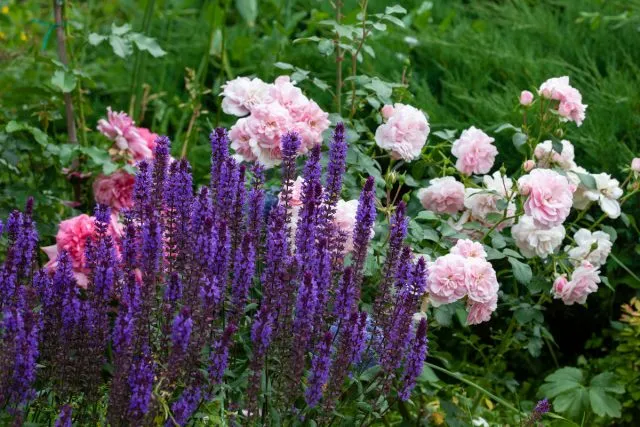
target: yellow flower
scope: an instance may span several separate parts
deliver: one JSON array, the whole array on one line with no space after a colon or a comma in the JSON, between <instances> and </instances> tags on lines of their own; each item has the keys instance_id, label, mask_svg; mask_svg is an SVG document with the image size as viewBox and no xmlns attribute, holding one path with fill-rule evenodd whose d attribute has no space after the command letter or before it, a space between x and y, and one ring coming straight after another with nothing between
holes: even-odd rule
<instances>
[{"instance_id":1,"label":"yellow flower","mask_svg":"<svg viewBox=\"0 0 640 427\"><path fill-rule=\"evenodd\" d=\"M5 40L6 38L6 34L4 32L0 31L0 40Z\"/></svg>"},{"instance_id":2,"label":"yellow flower","mask_svg":"<svg viewBox=\"0 0 640 427\"><path fill-rule=\"evenodd\" d=\"M9 7L5 5L6 6L2 6L1 11L1 13L7 15L9 12Z\"/></svg>"},{"instance_id":3,"label":"yellow flower","mask_svg":"<svg viewBox=\"0 0 640 427\"><path fill-rule=\"evenodd\" d=\"M20 34L20 40L22 41L26 41L28 40L28 36L27 35L23 30Z\"/></svg>"},{"instance_id":4,"label":"yellow flower","mask_svg":"<svg viewBox=\"0 0 640 427\"><path fill-rule=\"evenodd\" d=\"M444 424L445 418L443 414L439 412L433 412L435 413L431 414L431 417L433 424L438 426Z\"/></svg>"}]
</instances>

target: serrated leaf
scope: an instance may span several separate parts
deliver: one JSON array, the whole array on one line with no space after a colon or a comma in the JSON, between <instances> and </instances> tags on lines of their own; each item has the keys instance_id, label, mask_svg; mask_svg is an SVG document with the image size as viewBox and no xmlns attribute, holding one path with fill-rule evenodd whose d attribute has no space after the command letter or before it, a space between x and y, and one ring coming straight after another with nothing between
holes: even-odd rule
<instances>
[{"instance_id":1,"label":"serrated leaf","mask_svg":"<svg viewBox=\"0 0 640 427\"><path fill-rule=\"evenodd\" d=\"M98 45L108 38L106 36L95 33L91 33L88 38L88 42L92 45L94 46Z\"/></svg>"},{"instance_id":2,"label":"serrated leaf","mask_svg":"<svg viewBox=\"0 0 640 427\"><path fill-rule=\"evenodd\" d=\"M553 373L547 376L545 379L546 382L572 382L577 384L581 384L583 380L583 373L581 369L573 367L565 367L557 370Z\"/></svg>"},{"instance_id":3,"label":"serrated leaf","mask_svg":"<svg viewBox=\"0 0 640 427\"><path fill-rule=\"evenodd\" d=\"M425 220L438 220L439 218L435 213L431 211L423 210L418 213L415 217L416 220L420 219Z\"/></svg>"},{"instance_id":4,"label":"serrated leaf","mask_svg":"<svg viewBox=\"0 0 640 427\"><path fill-rule=\"evenodd\" d=\"M138 33L131 33L130 39L134 41L138 49L149 52L153 57L160 57L165 56L167 52L162 49L154 38L148 37L142 34Z\"/></svg>"},{"instance_id":5,"label":"serrated leaf","mask_svg":"<svg viewBox=\"0 0 640 427\"><path fill-rule=\"evenodd\" d=\"M530 266L512 257L508 257L508 260L511 265L514 276L517 281L522 284L527 284L531 281L533 274Z\"/></svg>"},{"instance_id":6,"label":"serrated leaf","mask_svg":"<svg viewBox=\"0 0 640 427\"><path fill-rule=\"evenodd\" d=\"M553 400L553 406L556 411L564 413L573 419L580 419L588 408L589 404L589 394L587 390L581 387L579 387L571 391L561 394Z\"/></svg>"},{"instance_id":7,"label":"serrated leaf","mask_svg":"<svg viewBox=\"0 0 640 427\"><path fill-rule=\"evenodd\" d=\"M115 23L112 23L111 30L112 35L121 36L125 34L131 30L131 26L127 23L123 24L125 25L119 26L115 25Z\"/></svg>"},{"instance_id":8,"label":"serrated leaf","mask_svg":"<svg viewBox=\"0 0 640 427\"><path fill-rule=\"evenodd\" d=\"M625 390L623 385L619 383L616 376L611 372L604 372L597 375L591 379L590 384L590 388L600 388L608 392L619 394L623 394Z\"/></svg>"},{"instance_id":9,"label":"serrated leaf","mask_svg":"<svg viewBox=\"0 0 640 427\"><path fill-rule=\"evenodd\" d=\"M109 38L109 42L113 50L114 54L122 58L125 58L131 55L133 51L131 43L129 40L116 35L110 35Z\"/></svg>"},{"instance_id":10,"label":"serrated leaf","mask_svg":"<svg viewBox=\"0 0 640 427\"><path fill-rule=\"evenodd\" d=\"M51 79L51 84L60 89L63 93L67 93L71 92L75 88L77 80L73 73L67 72L63 70L56 70L53 75Z\"/></svg>"},{"instance_id":11,"label":"serrated leaf","mask_svg":"<svg viewBox=\"0 0 640 427\"><path fill-rule=\"evenodd\" d=\"M5 128L6 133L11 133L19 131L26 131L30 133L34 138L39 145L46 147L48 143L48 138L47 134L38 128L32 126L26 123L21 122L17 122L13 120L8 122Z\"/></svg>"},{"instance_id":12,"label":"serrated leaf","mask_svg":"<svg viewBox=\"0 0 640 427\"><path fill-rule=\"evenodd\" d=\"M487 259L488 261L502 259L506 257L503 253L496 249L492 247L488 246L485 245L485 250L487 253Z\"/></svg>"},{"instance_id":13,"label":"serrated leaf","mask_svg":"<svg viewBox=\"0 0 640 427\"><path fill-rule=\"evenodd\" d=\"M606 393L603 389L595 388L589 388L589 399L593 412L602 417L610 417L617 418L621 416L621 405L619 401L612 396Z\"/></svg>"},{"instance_id":14,"label":"serrated leaf","mask_svg":"<svg viewBox=\"0 0 640 427\"><path fill-rule=\"evenodd\" d=\"M326 56L329 56L333 54L335 45L333 41L331 40L326 39L322 39L318 44L318 51L322 54Z\"/></svg>"},{"instance_id":15,"label":"serrated leaf","mask_svg":"<svg viewBox=\"0 0 640 427\"><path fill-rule=\"evenodd\" d=\"M503 214L499 212L489 212L486 216L486 221L489 223L494 224L500 221L504 218Z\"/></svg>"},{"instance_id":16,"label":"serrated leaf","mask_svg":"<svg viewBox=\"0 0 640 427\"><path fill-rule=\"evenodd\" d=\"M506 247L503 251L505 255L506 255L519 259L523 259L522 255L515 251L511 249L507 248Z\"/></svg>"}]
</instances>

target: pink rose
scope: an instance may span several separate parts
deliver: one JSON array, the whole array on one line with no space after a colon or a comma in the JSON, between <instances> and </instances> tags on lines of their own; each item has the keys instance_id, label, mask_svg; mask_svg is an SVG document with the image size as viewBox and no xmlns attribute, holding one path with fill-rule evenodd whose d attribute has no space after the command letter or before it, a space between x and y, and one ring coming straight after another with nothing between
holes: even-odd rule
<instances>
[{"instance_id":1,"label":"pink rose","mask_svg":"<svg viewBox=\"0 0 640 427\"><path fill-rule=\"evenodd\" d=\"M131 208L133 205L133 191L135 180L134 176L123 170L119 170L108 176L101 175L97 177L93 184L94 197L96 202L110 206L116 212L123 209Z\"/></svg>"},{"instance_id":2,"label":"pink rose","mask_svg":"<svg viewBox=\"0 0 640 427\"><path fill-rule=\"evenodd\" d=\"M551 78L544 82L539 89L539 94L545 98L559 101L558 107L557 111L564 121L574 121L580 127L585 117L585 112L587 105L582 104L582 97L579 91L570 85L568 75L563 77Z\"/></svg>"},{"instance_id":3,"label":"pink rose","mask_svg":"<svg viewBox=\"0 0 640 427\"><path fill-rule=\"evenodd\" d=\"M428 137L430 130L429 124L426 117L423 112L409 105L396 103L392 109L387 108L383 114L390 114L386 122L378 127L376 131L375 138L377 145L383 149L391 152L391 157L395 159L402 159L406 161L412 161L419 157Z\"/></svg>"},{"instance_id":4,"label":"pink rose","mask_svg":"<svg viewBox=\"0 0 640 427\"><path fill-rule=\"evenodd\" d=\"M466 175L479 174L485 174L489 172L493 165L498 152L496 148L493 144L494 140L481 130L472 126L468 129L463 131L460 137L453 144L451 152L457 158L456 167L461 173Z\"/></svg>"},{"instance_id":5,"label":"pink rose","mask_svg":"<svg viewBox=\"0 0 640 427\"><path fill-rule=\"evenodd\" d=\"M583 304L585 303L588 295L596 291L601 280L599 276L599 269L587 261L583 261L581 265L575 269L571 276L571 280L567 281L565 274L558 277L553 284L552 291L554 298L563 300L566 305L573 305L574 303Z\"/></svg>"},{"instance_id":6,"label":"pink rose","mask_svg":"<svg viewBox=\"0 0 640 427\"><path fill-rule=\"evenodd\" d=\"M631 170L637 173L640 173L640 158L634 158L631 163Z\"/></svg>"},{"instance_id":7,"label":"pink rose","mask_svg":"<svg viewBox=\"0 0 640 427\"><path fill-rule=\"evenodd\" d=\"M497 293L492 298L492 299L485 303L479 303L469 299L468 309L467 325L474 325L489 321L492 313L497 309Z\"/></svg>"},{"instance_id":8,"label":"pink rose","mask_svg":"<svg viewBox=\"0 0 640 427\"><path fill-rule=\"evenodd\" d=\"M465 192L464 185L451 176L446 177L431 179L429 187L418 190L417 195L422 205L426 210L430 210L439 213L443 213L454 214L464 209L464 202Z\"/></svg>"},{"instance_id":9,"label":"pink rose","mask_svg":"<svg viewBox=\"0 0 640 427\"><path fill-rule=\"evenodd\" d=\"M324 112L314 101L309 101L293 114L293 117L296 121L293 127L300 135L302 142L299 152L304 155L314 146L322 143L323 139L322 133L329 127L330 123L328 119L328 113Z\"/></svg>"},{"instance_id":10,"label":"pink rose","mask_svg":"<svg viewBox=\"0 0 640 427\"><path fill-rule=\"evenodd\" d=\"M100 132L115 143L115 149L120 152L128 153L132 160L135 162L153 157L153 150L155 147L155 140L159 135L152 133L147 129L136 127L134 122L125 112L113 112L109 106L107 112L107 120L103 119L99 120L97 128Z\"/></svg>"},{"instance_id":11,"label":"pink rose","mask_svg":"<svg viewBox=\"0 0 640 427\"><path fill-rule=\"evenodd\" d=\"M450 249L451 254L459 255L465 258L473 258L486 259L487 255L482 244L473 241L468 239L460 239L456 242L455 246Z\"/></svg>"},{"instance_id":12,"label":"pink rose","mask_svg":"<svg viewBox=\"0 0 640 427\"><path fill-rule=\"evenodd\" d=\"M525 90L521 92L519 100L520 104L524 106L528 106L532 104L534 97L533 93L527 90Z\"/></svg>"},{"instance_id":13,"label":"pink rose","mask_svg":"<svg viewBox=\"0 0 640 427\"><path fill-rule=\"evenodd\" d=\"M280 138L283 134L292 129L293 123L289 111L276 101L269 104L259 104L254 107L252 113L247 119L247 128L252 136L250 140L250 147L253 154L261 164L268 168L281 164L281 151Z\"/></svg>"},{"instance_id":14,"label":"pink rose","mask_svg":"<svg viewBox=\"0 0 640 427\"><path fill-rule=\"evenodd\" d=\"M528 174L521 177L518 181L519 190L521 194L528 197L524 204L525 213L533 218L534 223L537 227L544 228L551 228L562 224L569 214L572 204L573 192L575 189L564 176L552 170L546 169L535 169Z\"/></svg>"},{"instance_id":15,"label":"pink rose","mask_svg":"<svg viewBox=\"0 0 640 427\"><path fill-rule=\"evenodd\" d=\"M525 172L529 172L535 168L536 164L533 160L526 160L523 164L523 168Z\"/></svg>"},{"instance_id":16,"label":"pink rose","mask_svg":"<svg viewBox=\"0 0 640 427\"><path fill-rule=\"evenodd\" d=\"M93 237L95 230L95 218L82 213L81 215L62 221L59 225L59 229L56 235L56 245L41 248L48 255L49 260L45 268L51 269L56 267L58 254L62 251L66 251L69 255L77 282L79 286L86 288L88 281L87 276L85 249L87 238ZM118 224L115 215L112 215L111 222L108 229L108 233L113 237L118 240L122 234L122 226Z\"/></svg>"},{"instance_id":17,"label":"pink rose","mask_svg":"<svg viewBox=\"0 0 640 427\"><path fill-rule=\"evenodd\" d=\"M393 106L389 104L385 105L385 107L384 105L380 111L383 118L383 119L387 120L394 114L394 110L395 111Z\"/></svg>"},{"instance_id":18,"label":"pink rose","mask_svg":"<svg viewBox=\"0 0 640 427\"><path fill-rule=\"evenodd\" d=\"M472 301L480 303L488 303L497 293L499 287L495 271L489 262L481 258L473 257L468 257L465 262L465 283L467 290L467 295Z\"/></svg>"},{"instance_id":19,"label":"pink rose","mask_svg":"<svg viewBox=\"0 0 640 427\"><path fill-rule=\"evenodd\" d=\"M427 285L431 300L435 306L451 303L461 298L466 294L465 273L465 264L468 260L459 255L452 254L448 254L438 258L428 266L429 273Z\"/></svg>"},{"instance_id":20,"label":"pink rose","mask_svg":"<svg viewBox=\"0 0 640 427\"><path fill-rule=\"evenodd\" d=\"M269 92L271 86L257 78L251 79L244 77L239 77L235 79L227 82L222 86L223 92L219 95L223 97L222 104L222 109L226 114L233 115L240 117L245 116L251 112L253 106L269 101L270 97Z\"/></svg>"},{"instance_id":21,"label":"pink rose","mask_svg":"<svg viewBox=\"0 0 640 427\"><path fill-rule=\"evenodd\" d=\"M562 153L557 153L553 148L551 139L538 144L537 145L534 150L534 156L538 159L537 166L543 168L550 168L556 165L565 170L570 170L576 168L577 166L574 160L574 148L571 142L567 140L560 141L562 148Z\"/></svg>"},{"instance_id":22,"label":"pink rose","mask_svg":"<svg viewBox=\"0 0 640 427\"><path fill-rule=\"evenodd\" d=\"M253 136L249 127L249 122L250 118L246 117L238 120L231 128L228 135L231 141L230 147L235 151L234 158L239 161L245 160L246 161L256 161L258 157L253 154L251 147L257 143L254 140L252 143Z\"/></svg>"}]
</instances>

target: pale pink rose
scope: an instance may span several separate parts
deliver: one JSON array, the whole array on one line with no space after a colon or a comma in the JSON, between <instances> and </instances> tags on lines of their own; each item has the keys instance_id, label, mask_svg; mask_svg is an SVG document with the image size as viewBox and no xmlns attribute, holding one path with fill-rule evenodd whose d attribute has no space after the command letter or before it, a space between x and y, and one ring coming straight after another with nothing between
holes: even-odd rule
<instances>
[{"instance_id":1,"label":"pale pink rose","mask_svg":"<svg viewBox=\"0 0 640 427\"><path fill-rule=\"evenodd\" d=\"M567 281L564 275L557 278L552 287L552 293L556 299L562 299L566 305L572 305L575 303L584 304L589 294L597 291L598 285L601 280L599 276L599 269L587 261L583 261L581 265L574 270L571 276L571 280Z\"/></svg>"},{"instance_id":2,"label":"pale pink rose","mask_svg":"<svg viewBox=\"0 0 640 427\"><path fill-rule=\"evenodd\" d=\"M258 104L270 101L270 85L257 78L251 79L244 77L239 77L235 79L227 82L222 86L223 92L219 95L223 97L222 104L222 109L226 114L233 115L240 117L245 116L250 113L253 107Z\"/></svg>"},{"instance_id":3,"label":"pale pink rose","mask_svg":"<svg viewBox=\"0 0 640 427\"><path fill-rule=\"evenodd\" d=\"M497 301L498 297L495 293L492 298L487 302L483 303L474 302L471 298L468 302L468 310L467 325L476 325L485 322L489 321L493 312L497 309Z\"/></svg>"},{"instance_id":4,"label":"pale pink rose","mask_svg":"<svg viewBox=\"0 0 640 427\"><path fill-rule=\"evenodd\" d=\"M56 236L56 245L41 248L48 255L49 260L45 266L48 270L56 267L58 254L65 250L69 255L78 285L86 288L87 284L87 274L85 250L87 238L91 238L94 234L95 230L95 218L84 214L80 215L61 222ZM122 226L118 223L115 215L112 215L110 224L108 230L108 234L118 241L122 234Z\"/></svg>"},{"instance_id":5,"label":"pale pink rose","mask_svg":"<svg viewBox=\"0 0 640 427\"><path fill-rule=\"evenodd\" d=\"M293 117L297 118L300 113L300 110L310 101L295 84L291 80L289 76L284 75L276 78L274 84L270 85L270 96L291 112Z\"/></svg>"},{"instance_id":6,"label":"pale pink rose","mask_svg":"<svg viewBox=\"0 0 640 427\"><path fill-rule=\"evenodd\" d=\"M155 146L155 139L157 135L150 132L144 128L137 128L133 120L125 112L114 112L108 107L107 116L107 120L103 119L99 120L97 128L100 132L115 143L115 149L120 152L128 153L132 160L136 162L145 159L149 159L153 157L153 149Z\"/></svg>"},{"instance_id":7,"label":"pale pink rose","mask_svg":"<svg viewBox=\"0 0 640 427\"><path fill-rule=\"evenodd\" d=\"M248 125L250 118L241 118L231 128L228 135L231 142L230 146L235 152L234 158L238 161L256 161L257 157L253 153L251 149L252 143L252 135Z\"/></svg>"},{"instance_id":8,"label":"pale pink rose","mask_svg":"<svg viewBox=\"0 0 640 427\"><path fill-rule=\"evenodd\" d=\"M535 168L536 164L533 160L526 160L523 165L523 168L525 172L529 172Z\"/></svg>"},{"instance_id":9,"label":"pale pink rose","mask_svg":"<svg viewBox=\"0 0 640 427\"><path fill-rule=\"evenodd\" d=\"M459 239L456 243L450 250L451 254L459 255L465 258L473 258L486 259L487 255L482 244L468 239Z\"/></svg>"},{"instance_id":10,"label":"pale pink rose","mask_svg":"<svg viewBox=\"0 0 640 427\"><path fill-rule=\"evenodd\" d=\"M566 233L564 226L560 225L549 228L541 228L536 226L533 220L530 216L525 215L519 218L519 222L512 227L511 232L517 246L525 257L530 258L537 256L544 259L551 254L561 245Z\"/></svg>"},{"instance_id":11,"label":"pale pink rose","mask_svg":"<svg viewBox=\"0 0 640 427\"><path fill-rule=\"evenodd\" d=\"M468 129L464 130L461 135L453 144L451 152L457 158L456 167L461 173L466 175L479 174L485 174L489 172L493 165L498 152L493 143L495 139L490 137L481 130L473 126Z\"/></svg>"},{"instance_id":12,"label":"pale pink rose","mask_svg":"<svg viewBox=\"0 0 640 427\"><path fill-rule=\"evenodd\" d=\"M585 117L585 112L587 105L582 104L582 97L579 91L570 85L568 75L563 77L551 78L544 82L539 89L539 94L545 98L559 101L558 112L564 121L574 121L580 127Z\"/></svg>"},{"instance_id":13,"label":"pale pink rose","mask_svg":"<svg viewBox=\"0 0 640 427\"><path fill-rule=\"evenodd\" d=\"M521 105L526 106L528 106L532 104L534 97L533 93L527 90L523 90L520 95L519 101Z\"/></svg>"},{"instance_id":14,"label":"pale pink rose","mask_svg":"<svg viewBox=\"0 0 640 427\"><path fill-rule=\"evenodd\" d=\"M354 247L353 244L353 235L356 223L356 216L358 205L358 200L349 200L351 201L338 200L333 222L337 229L346 235L347 239L344 245L344 252L347 253L352 251ZM371 232L371 238L374 238L375 233L372 227Z\"/></svg>"},{"instance_id":15,"label":"pale pink rose","mask_svg":"<svg viewBox=\"0 0 640 427\"><path fill-rule=\"evenodd\" d=\"M571 262L575 265L581 264L585 260L596 266L600 266L605 264L613 246L609 234L601 231L592 232L588 229L580 228L574 235L575 247L566 247L565 249Z\"/></svg>"},{"instance_id":16,"label":"pale pink rose","mask_svg":"<svg viewBox=\"0 0 640 427\"><path fill-rule=\"evenodd\" d=\"M466 294L465 271L465 264L468 260L460 255L448 254L438 258L428 266L429 273L427 285L431 300L435 306L451 303L461 298Z\"/></svg>"},{"instance_id":17,"label":"pale pink rose","mask_svg":"<svg viewBox=\"0 0 640 427\"><path fill-rule=\"evenodd\" d=\"M464 209L464 202L465 192L464 185L451 176L446 177L431 179L429 187L418 190L417 195L422 205L426 210L430 210L439 213L443 213L454 214Z\"/></svg>"},{"instance_id":18,"label":"pale pink rose","mask_svg":"<svg viewBox=\"0 0 640 427\"><path fill-rule=\"evenodd\" d=\"M123 170L119 170L108 176L101 175L97 177L93 184L94 197L96 202L110 206L116 212L123 209L131 208L133 205L133 191L135 180L134 176Z\"/></svg>"},{"instance_id":19,"label":"pale pink rose","mask_svg":"<svg viewBox=\"0 0 640 427\"><path fill-rule=\"evenodd\" d=\"M387 120L393 115L395 110L393 106L394 105L386 104L388 105L384 105L380 111L383 118L383 119Z\"/></svg>"},{"instance_id":20,"label":"pale pink rose","mask_svg":"<svg viewBox=\"0 0 640 427\"><path fill-rule=\"evenodd\" d=\"M570 170L576 168L577 166L574 160L575 157L574 152L574 148L570 141L566 140L560 141L562 148L562 153L557 153L553 148L551 139L537 145L534 150L534 155L537 159L537 166L543 168L552 168L553 166L557 166L565 170Z\"/></svg>"},{"instance_id":21,"label":"pale pink rose","mask_svg":"<svg viewBox=\"0 0 640 427\"><path fill-rule=\"evenodd\" d=\"M631 170L637 173L640 173L640 158L634 158L631 163Z\"/></svg>"},{"instance_id":22,"label":"pale pink rose","mask_svg":"<svg viewBox=\"0 0 640 427\"><path fill-rule=\"evenodd\" d=\"M465 283L468 297L474 302L487 303L497 294L499 287L495 271L492 266L491 263L481 258L473 257L467 257L465 263Z\"/></svg>"},{"instance_id":23,"label":"pale pink rose","mask_svg":"<svg viewBox=\"0 0 640 427\"><path fill-rule=\"evenodd\" d=\"M322 133L329 127L330 123L328 119L328 114L324 111L313 101L309 101L299 109L298 114L293 115L296 121L292 129L298 131L302 141L299 151L301 154L305 154L316 145L322 143L323 139Z\"/></svg>"},{"instance_id":24,"label":"pale pink rose","mask_svg":"<svg viewBox=\"0 0 640 427\"><path fill-rule=\"evenodd\" d=\"M528 174L521 177L518 181L519 190L522 195L527 196L524 206L525 213L533 218L534 223L537 227L544 228L551 228L562 224L569 214L572 204L572 193L575 189L564 176L552 170L546 169L535 169Z\"/></svg>"},{"instance_id":25,"label":"pale pink rose","mask_svg":"<svg viewBox=\"0 0 640 427\"><path fill-rule=\"evenodd\" d=\"M281 145L280 137L293 128L293 122L291 117L289 111L276 101L268 104L259 104L254 107L252 113L247 119L247 128L252 136L250 140L250 147L253 154L259 163L268 168L281 164Z\"/></svg>"},{"instance_id":26,"label":"pale pink rose","mask_svg":"<svg viewBox=\"0 0 640 427\"><path fill-rule=\"evenodd\" d=\"M491 227L495 224L495 220L489 220L489 214L496 213L501 214L505 213L505 209L498 209L498 202L501 200L509 200L506 209L506 217L513 217L516 211L516 206L512 196L513 181L509 178L502 175L499 170L490 175L483 176L483 180L484 188L466 188L464 203L465 207L471 211L472 219L481 223L486 226ZM514 219L508 219L501 222L496 228L499 231L512 225Z\"/></svg>"},{"instance_id":27,"label":"pale pink rose","mask_svg":"<svg viewBox=\"0 0 640 427\"><path fill-rule=\"evenodd\" d=\"M570 173L570 178L574 183L578 182L578 200L574 202L574 206L578 209L586 209L591 202L598 202L599 206L608 217L613 219L618 218L621 214L621 207L618 199L623 195L623 191L618 180L606 173L590 174L596 182L596 189L588 188L581 184L579 176L574 173ZM577 168L572 171L582 173L589 173L580 168Z\"/></svg>"},{"instance_id":28,"label":"pale pink rose","mask_svg":"<svg viewBox=\"0 0 640 427\"><path fill-rule=\"evenodd\" d=\"M391 157L395 159L402 159L406 161L411 161L417 159L420 155L425 144L430 131L430 127L426 117L423 112L410 105L396 103L392 111L387 108L386 113L391 113L386 122L379 126L376 131L375 138L376 144L383 149L391 152Z\"/></svg>"}]
</instances>

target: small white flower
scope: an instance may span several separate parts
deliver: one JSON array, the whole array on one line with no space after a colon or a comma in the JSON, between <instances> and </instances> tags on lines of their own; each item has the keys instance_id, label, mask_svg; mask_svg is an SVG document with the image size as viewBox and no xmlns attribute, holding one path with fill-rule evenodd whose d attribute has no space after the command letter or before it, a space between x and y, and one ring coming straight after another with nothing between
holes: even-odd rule
<instances>
[{"instance_id":1,"label":"small white flower","mask_svg":"<svg viewBox=\"0 0 640 427\"><path fill-rule=\"evenodd\" d=\"M623 191L620 187L618 180L613 178L607 173L592 174L592 175L596 183L596 189L590 189L585 191L584 195L587 199L598 202L603 212L607 214L608 217L614 219L619 217L621 213L620 204L617 200L622 196Z\"/></svg>"},{"instance_id":2,"label":"small white flower","mask_svg":"<svg viewBox=\"0 0 640 427\"><path fill-rule=\"evenodd\" d=\"M514 237L516 245L525 257L530 258L537 256L544 259L549 255L553 253L556 248L560 246L565 236L565 228L561 225L556 226L549 229L543 229L535 226L533 218L525 215L520 218L517 224L512 227L512 236Z\"/></svg>"},{"instance_id":3,"label":"small white flower","mask_svg":"<svg viewBox=\"0 0 640 427\"><path fill-rule=\"evenodd\" d=\"M489 427L489 423L483 418L482 417L478 417L478 418L472 420L472 422L473 426L480 427Z\"/></svg>"},{"instance_id":4,"label":"small white flower","mask_svg":"<svg viewBox=\"0 0 640 427\"><path fill-rule=\"evenodd\" d=\"M604 265L612 248L612 243L609 234L601 231L592 232L584 228L577 231L574 236L577 247L565 247L571 261L575 265L579 265L585 260L596 266Z\"/></svg>"}]
</instances>

